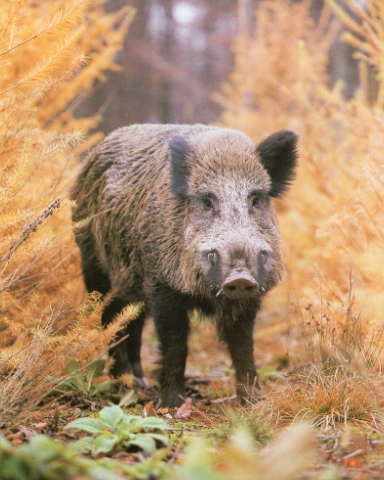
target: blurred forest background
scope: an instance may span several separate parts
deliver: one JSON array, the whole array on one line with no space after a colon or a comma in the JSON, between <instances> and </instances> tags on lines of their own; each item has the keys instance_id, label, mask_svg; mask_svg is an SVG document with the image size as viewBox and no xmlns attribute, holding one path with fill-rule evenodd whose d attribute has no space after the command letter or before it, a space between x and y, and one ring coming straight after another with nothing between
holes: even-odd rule
<instances>
[{"instance_id":1,"label":"blurred forest background","mask_svg":"<svg viewBox=\"0 0 384 480\"><path fill-rule=\"evenodd\" d=\"M216 123L223 109L215 99L215 94L229 77L234 67L233 41L242 28L252 35L257 28L255 11L264 0L181 0L130 0L128 4L134 6L136 13L124 42L124 49L118 53L116 60L123 70L106 73L106 82L98 82L93 93L78 110L79 115L88 116L101 111L104 116L98 128L107 133L118 127L134 123ZM358 64L353 57L353 47L335 37L330 52L328 69L330 86L338 80L344 80L343 95L350 99L359 84ZM325 0L310 0L310 15L317 24L323 10ZM106 5L107 10L116 11L127 4L127 0L109 0Z\"/></svg>"}]
</instances>

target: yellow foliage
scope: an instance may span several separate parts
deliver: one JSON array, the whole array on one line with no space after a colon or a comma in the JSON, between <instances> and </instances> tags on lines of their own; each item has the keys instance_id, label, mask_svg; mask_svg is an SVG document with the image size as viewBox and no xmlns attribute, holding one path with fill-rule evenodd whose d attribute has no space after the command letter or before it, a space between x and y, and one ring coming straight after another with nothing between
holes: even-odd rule
<instances>
[{"instance_id":1,"label":"yellow foliage","mask_svg":"<svg viewBox=\"0 0 384 480\"><path fill-rule=\"evenodd\" d=\"M283 201L276 201L283 241L283 251L287 269L285 282L270 296L271 317L287 320L286 329L295 324L287 350L292 365L297 366L297 377L302 385L301 393L283 382L265 394L276 418L292 420L298 416L310 418L323 427L330 428L351 419L362 422L374 422L375 414L384 404L380 379L371 372L373 367L380 369L380 355L382 351L382 313L384 309L384 279L382 271L384 260L384 166L382 158L384 147L384 3L377 0L367 0L365 10L352 0L346 0L342 3L329 0L317 26L311 19L309 13L310 1L273 0L261 2L257 12L257 26L255 34L251 36L244 28L235 45L236 61L235 70L218 99L225 108L221 124L243 130L258 142L278 129L291 129L299 134L300 160L297 177L291 191ZM330 47L339 27L330 17L330 6L349 29L343 38L356 48L356 57L361 60L362 88L348 101L342 95L342 83L330 88L327 76L327 68ZM376 71L376 95L373 99L366 80L372 77L371 68ZM355 15L353 20L344 7L350 7Z\"/></svg>"},{"instance_id":2,"label":"yellow foliage","mask_svg":"<svg viewBox=\"0 0 384 480\"><path fill-rule=\"evenodd\" d=\"M245 131L257 142L277 130L287 128L299 133L300 164L293 189L286 199L276 203L280 218L288 280L280 291L281 297L297 300L300 307L313 304L319 319L328 309L341 323L345 321L352 280L356 313L362 311L365 319L375 324L381 323L383 304L383 278L381 266L384 260L383 236L384 212L382 206L384 174L382 155L384 148L384 112L380 103L373 106L366 102L364 92L359 90L353 99L345 100L341 94L341 84L329 88L327 76L328 53L338 25L329 21L329 9L325 8L319 23L316 27L309 15L310 1L293 2L281 0L261 2L257 15L257 28L254 37L243 31L236 43L236 68L219 100L226 108L221 123ZM384 7L376 8L381 2L367 1L368 9L364 11L353 2L355 13L375 27L371 32L364 21L360 27L354 20L353 33L364 37L365 54L377 68L380 97L384 84L381 80L384 70ZM342 19L349 19L344 12Z\"/></svg>"},{"instance_id":3,"label":"yellow foliage","mask_svg":"<svg viewBox=\"0 0 384 480\"><path fill-rule=\"evenodd\" d=\"M77 118L73 112L81 100L86 97L96 80L103 80L103 70L117 67L113 60L115 52L121 48L132 11L126 8L112 14L105 14L102 0L57 0L50 2L42 0L0 0L1 33L0 39L0 253L0 366L2 371L10 367L24 366L19 374L27 378L38 363L41 367L54 349L56 357L46 361L45 375L52 373L74 352L73 344L77 343L80 358L87 360L104 349L113 332L100 333L99 320L90 316L81 316L81 325L90 327L60 331L60 336L52 337L52 329L66 326L77 316L72 306L78 304L84 292L78 262L78 253L73 241L68 190L73 180L79 160L79 154L100 139L99 135L91 136L85 144L81 143L88 131L97 125L99 117ZM16 354L26 346L29 350L38 342L43 348L34 350L36 357L25 362L25 355Z\"/></svg>"}]
</instances>

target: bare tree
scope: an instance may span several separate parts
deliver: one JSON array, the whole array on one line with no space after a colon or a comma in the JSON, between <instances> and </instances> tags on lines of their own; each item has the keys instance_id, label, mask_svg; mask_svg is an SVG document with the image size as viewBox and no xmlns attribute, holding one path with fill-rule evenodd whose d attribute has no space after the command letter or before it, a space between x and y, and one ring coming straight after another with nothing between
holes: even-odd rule
<instances>
[{"instance_id":1,"label":"bare tree","mask_svg":"<svg viewBox=\"0 0 384 480\"><path fill-rule=\"evenodd\" d=\"M253 34L255 27L255 9L263 0L130 0L137 11L128 33L123 51L119 55L118 59L123 71L107 73L107 82L96 84L94 95L82 105L80 113L93 113L99 110L105 114L100 127L103 131L108 132L120 126L135 123L157 122L166 123L210 123L219 118L221 111L219 106L213 99L213 93L218 91L233 69L233 42L240 28ZM332 49L329 70L331 82L341 79L345 82L344 93L346 97L351 97L359 82L357 66L352 56L352 49L340 40L336 40ZM311 0L311 14L315 22L319 21L325 0ZM108 0L108 9L115 10L126 4L126 0Z\"/></svg>"}]
</instances>

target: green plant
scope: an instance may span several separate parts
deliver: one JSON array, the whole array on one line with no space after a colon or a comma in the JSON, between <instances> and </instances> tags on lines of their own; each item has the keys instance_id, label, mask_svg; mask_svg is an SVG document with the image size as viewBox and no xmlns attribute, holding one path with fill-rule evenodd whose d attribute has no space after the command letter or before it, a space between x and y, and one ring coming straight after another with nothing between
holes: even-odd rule
<instances>
[{"instance_id":1,"label":"green plant","mask_svg":"<svg viewBox=\"0 0 384 480\"><path fill-rule=\"evenodd\" d=\"M86 367L82 368L79 362L75 358L68 361L65 370L66 375L67 373L71 377L61 384L61 388L77 391L88 398L96 396L109 390L112 384L111 380L109 378L99 383L93 383L94 379L101 377L105 366L105 360L99 359L95 360Z\"/></svg>"},{"instance_id":2,"label":"green plant","mask_svg":"<svg viewBox=\"0 0 384 480\"><path fill-rule=\"evenodd\" d=\"M149 458L135 464L129 465L122 463L110 458L91 459L80 454L74 446L57 442L44 435L35 435L29 443L15 447L6 439L0 436L0 480L70 480L80 478L94 480L117 480L123 478L116 473L124 474L139 480L153 480L169 474L169 470L163 459L168 453L167 449L159 449Z\"/></svg>"},{"instance_id":3,"label":"green plant","mask_svg":"<svg viewBox=\"0 0 384 480\"><path fill-rule=\"evenodd\" d=\"M165 462L163 461L165 456L169 454L168 449L158 449L148 458L142 461L132 464L126 464L118 462L113 459L105 457L99 461L103 467L116 470L117 471L130 476L128 477L137 480L155 480L161 478L167 479L170 478L171 471Z\"/></svg>"},{"instance_id":4,"label":"green plant","mask_svg":"<svg viewBox=\"0 0 384 480\"><path fill-rule=\"evenodd\" d=\"M111 407L106 407L101 410L98 419L92 418L82 418L72 421L63 428L70 429L78 429L92 434L94 436L86 436L75 442L75 448L79 449L82 453L89 452L95 456L102 454L110 454L118 448L130 449L133 447L142 450L151 455L155 452L158 442L165 446L169 446L169 439L164 433L169 427L165 421L156 417L149 417L145 418L138 416L128 415L124 413L120 406L115 405Z\"/></svg>"},{"instance_id":5,"label":"green plant","mask_svg":"<svg viewBox=\"0 0 384 480\"><path fill-rule=\"evenodd\" d=\"M244 409L241 414L233 415L229 417L233 429L236 430L241 426L249 431L249 433L254 444L259 447L263 446L273 437L273 432L270 426L263 416L259 412L247 409Z\"/></svg>"},{"instance_id":6,"label":"green plant","mask_svg":"<svg viewBox=\"0 0 384 480\"><path fill-rule=\"evenodd\" d=\"M223 412L226 418L226 421L215 425L213 428L206 432L206 436L211 439L212 443L218 448L224 445L239 429L239 428L247 432L254 446L261 447L267 444L273 435L273 430L270 425L265 414L260 414L259 410L253 408L253 405L247 405L241 408L223 407Z\"/></svg>"},{"instance_id":7,"label":"green plant","mask_svg":"<svg viewBox=\"0 0 384 480\"><path fill-rule=\"evenodd\" d=\"M113 473L111 464L106 467L99 462L80 455L73 446L59 443L51 439L44 435L36 435L31 439L30 443L15 447L9 441L0 436L0 476L1 480L68 480L80 476L85 479L106 480L117 480L121 477Z\"/></svg>"}]
</instances>

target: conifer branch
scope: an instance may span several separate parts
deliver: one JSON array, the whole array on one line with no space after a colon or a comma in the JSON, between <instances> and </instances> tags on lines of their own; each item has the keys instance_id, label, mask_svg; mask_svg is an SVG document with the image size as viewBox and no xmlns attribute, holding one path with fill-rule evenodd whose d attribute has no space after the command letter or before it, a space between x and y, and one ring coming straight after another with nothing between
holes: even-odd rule
<instances>
[{"instance_id":1,"label":"conifer branch","mask_svg":"<svg viewBox=\"0 0 384 480\"><path fill-rule=\"evenodd\" d=\"M17 250L29 237L31 233L36 232L39 225L47 218L53 214L54 210L60 207L61 199L56 199L50 203L37 219L27 225L23 230L18 240L12 241L8 252L4 257L0 257L0 263L7 262L1 273L2 275L8 265L11 258Z\"/></svg>"}]
</instances>

